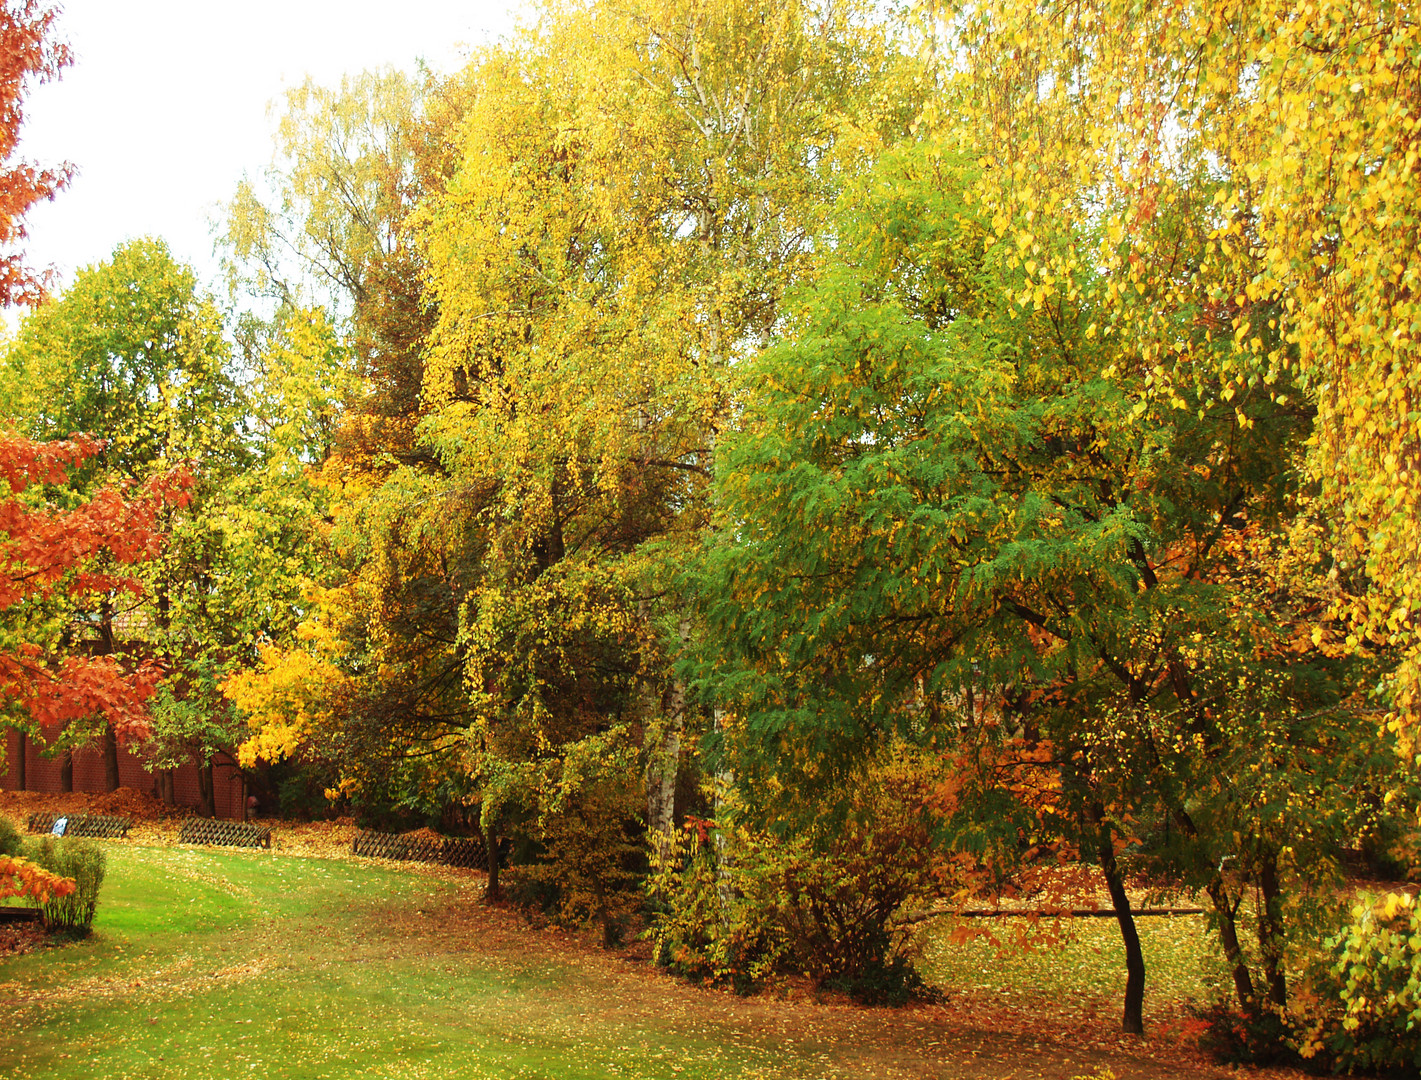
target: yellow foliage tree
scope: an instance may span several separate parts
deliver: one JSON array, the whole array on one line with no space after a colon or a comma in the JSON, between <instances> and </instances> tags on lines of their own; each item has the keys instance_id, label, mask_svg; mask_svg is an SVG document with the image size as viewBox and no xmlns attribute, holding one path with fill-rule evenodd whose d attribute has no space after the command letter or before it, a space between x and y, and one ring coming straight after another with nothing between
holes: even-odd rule
<instances>
[{"instance_id":1,"label":"yellow foliage tree","mask_svg":"<svg viewBox=\"0 0 1421 1080\"><path fill-rule=\"evenodd\" d=\"M811 279L822 248L827 213L844 175L907 126L922 95L918 69L866 3L639 0L633 4L552 3L537 26L509 45L485 51L441 92L441 109L453 116L453 173L446 189L416 215L437 320L430 338L424 394L437 408L424 428L456 484L492 483L486 577L467 599L464 624L470 677L488 715L528 728L529 747L556 727L554 746L632 717L645 726L651 751L647 814L652 828L669 829L686 699L668 664L691 631L660 575L707 525L717 435L736 415L736 362L759 351L775 333L787 289Z\"/></svg>"},{"instance_id":2,"label":"yellow foliage tree","mask_svg":"<svg viewBox=\"0 0 1421 1080\"><path fill-rule=\"evenodd\" d=\"M1346 613L1355 620L1354 647L1399 644L1406 656L1389 689L1395 727L1414 731L1421 680L1421 641L1413 612L1421 548L1421 397L1421 367L1415 363L1421 213L1421 31L1406 6L1380 0L1263 0L1176 0L1144 5L1117 0L1045 5L1019 0L991 0L986 4L930 6L948 94L941 122L969 123L988 150L980 195L1030 276L1017 300L1038 309L1069 293L1074 265L1104 268L1108 311L1089 332L1119 335L1150 384L1137 412L1183 407L1180 385L1215 386L1214 402L1273 392L1282 372L1294 370L1319 420L1309 465L1335 515L1338 568L1368 579L1367 601ZM1085 251L1060 240L1062 220L1099 222L1101 247Z\"/></svg>"},{"instance_id":3,"label":"yellow foliage tree","mask_svg":"<svg viewBox=\"0 0 1421 1080\"><path fill-rule=\"evenodd\" d=\"M259 666L232 674L222 685L223 694L246 716L252 734L238 747L239 762L248 769L260 759L273 762L301 755L329 726L334 705L348 690L350 680L338 664L343 641L329 621L335 611L350 610L346 598L332 595L332 591L312 588L308 597L314 608L312 616L298 626L296 647L262 644Z\"/></svg>"}]
</instances>

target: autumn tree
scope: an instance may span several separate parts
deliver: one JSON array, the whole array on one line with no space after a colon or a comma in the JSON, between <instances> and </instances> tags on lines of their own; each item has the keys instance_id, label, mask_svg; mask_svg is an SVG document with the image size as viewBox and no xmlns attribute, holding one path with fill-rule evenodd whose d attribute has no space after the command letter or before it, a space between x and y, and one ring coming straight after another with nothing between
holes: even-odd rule
<instances>
[{"instance_id":1,"label":"autumn tree","mask_svg":"<svg viewBox=\"0 0 1421 1080\"><path fill-rule=\"evenodd\" d=\"M1308 397L1319 417L1307 467L1327 499L1339 569L1369 582L1348 607L1354 648L1400 647L1407 657L1384 686L1398 731L1411 730L1417 666L1411 595L1417 574L1413 335L1417 241L1416 25L1403 5L1274 2L1246 7L1180 0L1142 7L1110 2L1050 7L1009 2L939 8L942 55L962 60L948 81L962 91L962 113L979 122L995 173L982 194L1035 263L1034 288L1049 295L1065 276L1065 260L1098 257L1121 271L1121 290L1108 307L1121 332L1135 335L1160 368L1149 389L1168 400L1187 382L1215 405L1285 383ZM1072 198L1088 202L1110 241L1098 251L1036 251L1035 225ZM1180 264L1168 225L1173 209L1203 196L1209 205L1199 212L1190 263ZM1210 333L1183 338L1173 332L1170 312L1193 303ZM1136 288L1154 298L1149 306L1133 303Z\"/></svg>"},{"instance_id":2,"label":"autumn tree","mask_svg":"<svg viewBox=\"0 0 1421 1080\"><path fill-rule=\"evenodd\" d=\"M116 659L73 655L73 628L56 607L55 598L76 599L134 584L127 569L155 552L152 516L171 492L172 476L154 479L146 497L130 502L117 487L104 488L86 502L63 504L43 494L43 485L63 483L69 469L81 466L104 445L82 435L60 442L38 443L5 429L1 457L11 496L3 505L7 583L3 589L4 639L0 698L11 717L17 710L36 726L91 715L103 715L112 730L142 730L141 704L151 691L153 669L144 666L125 670ZM37 303L45 296L41 275L28 268L17 246L26 238L25 213L36 201L53 198L72 176L72 166L45 169L16 158L26 97L35 84L55 79L72 60L67 46L52 39L58 9L37 0L15 0L0 7L0 245L10 249L0 256L0 304Z\"/></svg>"},{"instance_id":3,"label":"autumn tree","mask_svg":"<svg viewBox=\"0 0 1421 1080\"><path fill-rule=\"evenodd\" d=\"M372 468L382 451L407 456L412 449L414 423L421 411L422 345L430 321L422 302L421 260L404 227L418 200L436 185L440 167L438 121L424 118L425 85L402 73L387 69L344 78L338 88L323 88L309 81L288 91L278 116L275 160L258 180L245 179L225 209L224 260L234 295L275 304L278 311L321 310L351 351L352 369L364 385L345 384L349 408L343 436L350 444L347 460ZM265 319L249 315L245 335L258 334Z\"/></svg>"},{"instance_id":4,"label":"autumn tree","mask_svg":"<svg viewBox=\"0 0 1421 1080\"><path fill-rule=\"evenodd\" d=\"M41 276L25 265L24 255L14 249L26 238L25 213L40 199L51 199L68 183L74 171L70 164L46 169L16 158L24 115L25 99L34 85L56 79L73 60L67 45L53 40L54 24L60 9L41 0L8 0L0 9L0 246L11 249L0 256L0 304L34 304L46 295Z\"/></svg>"},{"instance_id":5,"label":"autumn tree","mask_svg":"<svg viewBox=\"0 0 1421 1080\"><path fill-rule=\"evenodd\" d=\"M104 440L70 479L79 491L125 482L141 484L182 464L194 477L193 503L170 509L162 526L172 536L159 561L150 565L146 590L90 596L100 653L139 645L172 668L180 659L169 648L175 623L186 610L185 590L201 587L202 570L182 560L197 535L212 536L206 528L195 531L223 477L244 468L252 458L244 437L245 419L216 308L199 297L193 272L175 262L161 241L143 240L120 245L110 260L79 272L68 291L29 314L5 354L4 408L31 438L53 438L72 431L97 432ZM109 789L118 786L117 730L110 724L101 731ZM70 726L61 740L64 754L92 734L82 724Z\"/></svg>"},{"instance_id":6,"label":"autumn tree","mask_svg":"<svg viewBox=\"0 0 1421 1080\"><path fill-rule=\"evenodd\" d=\"M77 500L67 490L68 475L100 451L100 442L84 435L61 441L36 442L10 431L0 432L0 472L9 488L0 510L0 684L0 709L5 720L32 734L49 734L63 722L99 715L123 737L141 736L149 729L145 706L161 674L151 656L127 656L86 648L86 625L72 614L98 597L141 591L140 567L159 553L163 512L187 501L183 475L169 472L152 477L140 490L113 484Z\"/></svg>"},{"instance_id":7,"label":"autumn tree","mask_svg":"<svg viewBox=\"0 0 1421 1080\"><path fill-rule=\"evenodd\" d=\"M245 715L250 726L241 753L243 762L292 760L314 768L330 785L332 798L349 799L367 821L406 817L437 821L448 807L469 803L472 793L463 754L466 730L473 721L458 645L458 598L467 586L480 531L459 500L441 497L436 487L402 471L384 480L381 499L353 484L337 487L336 522L316 547L324 565L312 567L301 605L304 617L293 633L275 634L261 648L259 660L224 683L224 692Z\"/></svg>"},{"instance_id":8,"label":"autumn tree","mask_svg":"<svg viewBox=\"0 0 1421 1080\"><path fill-rule=\"evenodd\" d=\"M1126 271L1079 259L1043 293L1039 268L1065 250L1091 248L1089 216L1067 205L1033 224L1035 251L980 202L984 165L962 134L950 131L884 161L845 201L839 248L786 343L746 367L747 403L740 430L724 441L717 488L724 517L701 582L709 627L702 687L742 721L724 737L744 789L766 817L792 821L807 792L829 793L889 736L934 744L956 761L950 832L962 850L1011 870L1028 841L1097 863L1119 920L1129 965L1123 1024L1141 1032L1145 972L1120 850L1150 822L1169 822L1191 853L1189 878L1211 897L1220 938L1245 1004L1285 1001L1286 916L1323 881L1349 828L1344 801L1324 794L1378 772L1371 720L1353 689L1364 677L1312 637L1307 619L1330 589L1325 555L1293 558L1294 574L1262 586L1255 561L1269 537L1279 550L1304 492L1293 462L1311 433L1312 411L1286 379L1222 402L1197 371L1164 400L1151 391L1162 373L1145 343L1111 332L1105 315ZM1250 975L1237 924L1242 889L1265 894L1259 925L1266 989ZM1207 351L1209 326L1185 305L1173 309L1173 333ZM1176 207L1175 235L1188 238L1190 223Z\"/></svg>"}]
</instances>

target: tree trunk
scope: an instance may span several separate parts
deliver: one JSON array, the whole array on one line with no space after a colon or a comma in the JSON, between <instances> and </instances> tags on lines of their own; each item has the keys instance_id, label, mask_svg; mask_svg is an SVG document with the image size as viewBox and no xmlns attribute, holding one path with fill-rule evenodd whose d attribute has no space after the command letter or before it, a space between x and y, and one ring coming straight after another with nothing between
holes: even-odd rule
<instances>
[{"instance_id":1,"label":"tree trunk","mask_svg":"<svg viewBox=\"0 0 1421 1080\"><path fill-rule=\"evenodd\" d=\"M110 793L116 791L120 785L118 746L115 729L111 723L106 722L102 739L102 748L104 764L105 784L105 791Z\"/></svg>"},{"instance_id":2,"label":"tree trunk","mask_svg":"<svg viewBox=\"0 0 1421 1080\"><path fill-rule=\"evenodd\" d=\"M120 785L117 739L116 732L111 722L106 721L102 738L102 747L105 775L105 791L111 793L117 790ZM99 640L95 649L96 655L111 655L115 649L112 602L105 600L101 602L100 613Z\"/></svg>"},{"instance_id":3,"label":"tree trunk","mask_svg":"<svg viewBox=\"0 0 1421 1080\"><path fill-rule=\"evenodd\" d=\"M1258 919L1258 936L1264 976L1267 983L1270 1003L1279 1008L1287 1007L1286 975L1282 961L1283 937L1281 893L1277 875L1277 853L1269 850L1262 858L1259 879L1262 904Z\"/></svg>"},{"instance_id":4,"label":"tree trunk","mask_svg":"<svg viewBox=\"0 0 1421 1080\"><path fill-rule=\"evenodd\" d=\"M673 682L664 704L665 726L659 746L650 747L646 785L647 803L647 826L650 839L662 849L667 848L675 830L675 796L679 771L681 740L685 725L686 689L684 682L677 677ZM683 649L688 640L690 629L689 619L683 617L678 628Z\"/></svg>"},{"instance_id":5,"label":"tree trunk","mask_svg":"<svg viewBox=\"0 0 1421 1080\"><path fill-rule=\"evenodd\" d=\"M1231 904L1220 871L1205 887L1218 917L1218 934L1225 957L1232 968L1232 976L1241 1008L1248 1009L1255 1003L1255 993L1245 955L1238 940L1235 907ZM1181 807L1171 807L1171 815L1185 836L1192 840L1198 839L1198 830L1189 814Z\"/></svg>"},{"instance_id":6,"label":"tree trunk","mask_svg":"<svg viewBox=\"0 0 1421 1080\"><path fill-rule=\"evenodd\" d=\"M1122 1029L1125 1033L1143 1035L1143 1004L1146 974L1140 940L1127 893L1115 857L1112 835L1108 826L1102 825L1097 849L1098 859L1116 915L1126 954L1127 981L1124 995ZM1091 817L1097 824L1104 821L1104 808L1098 805L1092 808Z\"/></svg>"},{"instance_id":7,"label":"tree trunk","mask_svg":"<svg viewBox=\"0 0 1421 1080\"><path fill-rule=\"evenodd\" d=\"M157 774L159 799L167 806L175 806L174 769L160 769Z\"/></svg>"},{"instance_id":8,"label":"tree trunk","mask_svg":"<svg viewBox=\"0 0 1421 1080\"><path fill-rule=\"evenodd\" d=\"M651 748L647 780L647 819L648 833L654 844L665 846L675 832L675 797L679 768L681 738L684 726L684 686L678 681L671 695L672 714L667 718L667 726L660 741L660 746Z\"/></svg>"},{"instance_id":9,"label":"tree trunk","mask_svg":"<svg viewBox=\"0 0 1421 1080\"><path fill-rule=\"evenodd\" d=\"M498 837L496 827L492 822L483 826L482 831L486 853L487 869L487 884L484 898L486 903L499 902L502 898L499 877L499 864Z\"/></svg>"},{"instance_id":10,"label":"tree trunk","mask_svg":"<svg viewBox=\"0 0 1421 1080\"><path fill-rule=\"evenodd\" d=\"M210 759L199 765L198 772L200 799L200 813L207 818L215 818L215 809L213 767Z\"/></svg>"},{"instance_id":11,"label":"tree trunk","mask_svg":"<svg viewBox=\"0 0 1421 1080\"><path fill-rule=\"evenodd\" d=\"M65 749L60 759L60 790L64 793L71 793L73 789L73 751Z\"/></svg>"},{"instance_id":12,"label":"tree trunk","mask_svg":"<svg viewBox=\"0 0 1421 1080\"><path fill-rule=\"evenodd\" d=\"M732 862L736 856L723 821L723 805L725 793L732 789L734 782L733 773L728 770L719 770L716 775L713 804L716 826L713 838L716 866L716 892L719 905L722 929L729 934L736 903L736 891L732 882ZM713 715L714 728L718 731L723 727L724 711L716 708Z\"/></svg>"},{"instance_id":13,"label":"tree trunk","mask_svg":"<svg viewBox=\"0 0 1421 1080\"><path fill-rule=\"evenodd\" d=\"M27 734L23 731L19 731L18 752L16 762L16 790L21 791L27 790L26 764L27 750Z\"/></svg>"},{"instance_id":14,"label":"tree trunk","mask_svg":"<svg viewBox=\"0 0 1421 1080\"><path fill-rule=\"evenodd\" d=\"M1234 908L1229 899L1221 877L1215 877L1206 888L1218 916L1218 934L1226 959L1232 967L1232 975L1240 1005L1244 1009L1251 1008L1255 1002L1255 992L1247 965L1247 961L1238 939Z\"/></svg>"}]
</instances>

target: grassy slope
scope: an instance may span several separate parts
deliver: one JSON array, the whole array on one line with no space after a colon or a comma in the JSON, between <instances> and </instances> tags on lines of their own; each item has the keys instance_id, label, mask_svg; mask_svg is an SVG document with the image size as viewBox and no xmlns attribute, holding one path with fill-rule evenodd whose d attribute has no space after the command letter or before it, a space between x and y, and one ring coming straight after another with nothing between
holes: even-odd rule
<instances>
[{"instance_id":1,"label":"grassy slope","mask_svg":"<svg viewBox=\"0 0 1421 1080\"><path fill-rule=\"evenodd\" d=\"M113 849L94 941L60 952L33 954L0 965L10 1029L11 1075L17 1078L243 1075L298 1077L387 1076L613 1076L638 1071L645 1054L590 1035L578 1015L596 1007L596 992L568 993L570 982L587 980L534 952L495 968L463 953L464 942L423 924L454 888L446 882L337 862L177 849L123 847ZM692 1055L684 1064L684 1076L719 1075L722 1049L692 1035L658 1049ZM767 1056L747 1046L727 1075L743 1072Z\"/></svg>"},{"instance_id":2,"label":"grassy slope","mask_svg":"<svg viewBox=\"0 0 1421 1080\"><path fill-rule=\"evenodd\" d=\"M336 861L190 849L112 845L95 940L0 962L0 1076L21 1080L242 1076L293 1078L333 1077L676 1077L1017 1076L1022 1053L1034 1061L1029 1075L1069 1078L1108 1060L1120 1078L1161 1075L1152 1062L1070 1043L1051 1049L1001 1033L987 1050L980 1036L955 1031L949 1010L888 1013L772 1001L744 1001L691 988L572 940L523 929L516 921L478 906L472 884ZM960 955L937 964L977 963Z\"/></svg>"}]
</instances>

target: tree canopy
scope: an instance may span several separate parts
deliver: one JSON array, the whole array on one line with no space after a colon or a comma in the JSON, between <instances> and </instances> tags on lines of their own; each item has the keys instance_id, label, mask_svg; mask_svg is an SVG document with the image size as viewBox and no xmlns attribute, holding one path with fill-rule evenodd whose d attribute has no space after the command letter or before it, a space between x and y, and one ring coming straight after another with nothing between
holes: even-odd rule
<instances>
[{"instance_id":1,"label":"tree canopy","mask_svg":"<svg viewBox=\"0 0 1421 1080\"><path fill-rule=\"evenodd\" d=\"M17 0L0 7L0 246L9 249L0 255L0 305L33 304L45 297L43 275L26 266L24 254L16 248L26 239L25 214L32 205L42 199L51 199L69 183L74 171L70 164L45 169L16 157L28 94L36 84L56 79L73 60L68 45L54 39L54 24L59 8L42 0Z\"/></svg>"},{"instance_id":2,"label":"tree canopy","mask_svg":"<svg viewBox=\"0 0 1421 1080\"><path fill-rule=\"evenodd\" d=\"M846 0L549 0L532 23L445 78L383 71L291 90L280 107L274 165L236 190L223 227L230 313L156 239L129 242L27 318L6 348L0 403L47 484L13 483L16 556L11 620L50 618L62 590L99 594L100 617L138 579L148 651L167 671L150 709L157 768L239 741L241 766L374 823L433 824L483 833L496 896L500 853L513 852L513 896L616 939L650 879L655 939L680 970L740 981L793 955L824 978L906 978L892 927L906 903L1000 892L1043 868L1090 863L1117 914L1128 963L1124 1026L1142 1031L1145 969L1131 893L1140 879L1200 891L1241 1008L1281 1014L1328 918L1343 853L1414 817L1417 527L1415 367L1417 28L1397 4L1200 1L882 5ZM166 544L127 548L108 525L22 588L63 522L150 506ZM823 922L858 893L873 910L845 959ZM181 459L193 473L190 502L144 490ZM23 70L50 76L63 64L34 5L39 46ZM874 886L871 871L894 851L906 860ZM795 932L815 955L779 948Z\"/></svg>"},{"instance_id":3,"label":"tree canopy","mask_svg":"<svg viewBox=\"0 0 1421 1080\"><path fill-rule=\"evenodd\" d=\"M139 492L110 485L79 501L58 497L69 472L99 452L100 442L84 435L61 441L37 442L0 430L0 472L9 488L8 496L0 505L0 684L0 716L11 723L52 733L61 722L98 714L124 735L143 735L149 729L145 704L162 672L150 657L123 658L112 655L85 655L73 640L72 608L118 592L137 593L141 590L140 567L159 553L160 516L167 507L179 507L187 500L183 476L169 472L151 478Z\"/></svg>"}]
</instances>

